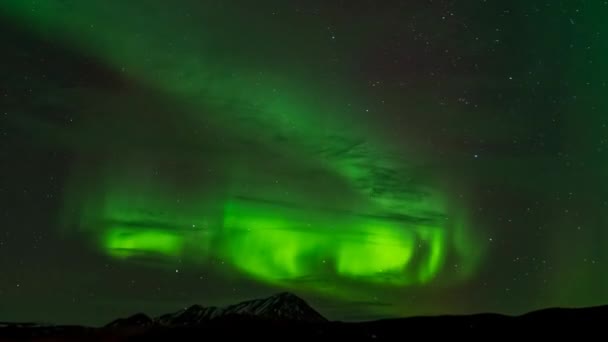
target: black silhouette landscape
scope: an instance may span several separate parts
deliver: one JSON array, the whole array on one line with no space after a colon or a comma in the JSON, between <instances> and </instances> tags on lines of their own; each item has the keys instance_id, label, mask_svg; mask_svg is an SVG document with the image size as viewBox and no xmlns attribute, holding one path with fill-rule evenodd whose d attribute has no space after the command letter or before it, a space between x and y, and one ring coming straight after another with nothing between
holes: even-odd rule
<instances>
[{"instance_id":1,"label":"black silhouette landscape","mask_svg":"<svg viewBox=\"0 0 608 342\"><path fill-rule=\"evenodd\" d=\"M447 333L503 332L507 333L544 330L553 332L576 330L587 331L601 329L608 319L608 306L603 306L573 309L555 308L536 311L519 316L511 316L496 314L477 314L473 315L416 317L357 322L329 321L297 295L285 292L266 298L250 300L225 307L207 307L196 305L174 312L155 317L140 313L124 318L117 319L102 327L40 325L35 323L0 323L0 341L200 341L219 338L226 339L238 338L257 339L279 338L283 340L326 338L365 340L389 340L405 338L414 334L426 333L432 336Z\"/></svg>"}]
</instances>

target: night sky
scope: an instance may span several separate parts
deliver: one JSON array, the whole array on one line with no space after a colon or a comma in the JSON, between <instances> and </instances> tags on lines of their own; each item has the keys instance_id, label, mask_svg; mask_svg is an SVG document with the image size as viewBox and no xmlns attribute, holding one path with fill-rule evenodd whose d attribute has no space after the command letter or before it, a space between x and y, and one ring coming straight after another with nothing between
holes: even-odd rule
<instances>
[{"instance_id":1,"label":"night sky","mask_svg":"<svg viewBox=\"0 0 608 342\"><path fill-rule=\"evenodd\" d=\"M284 291L297 293L330 319L356 320L413 315L474 313L487 311L514 314L551 306L586 306L608 304L608 114L608 3L603 1L490 1L357 1L297 0L290 1L158 0L3 0L0 8L0 321L39 321L61 323L102 324L115 318L142 311L155 316L194 304L223 305Z\"/></svg>"}]
</instances>

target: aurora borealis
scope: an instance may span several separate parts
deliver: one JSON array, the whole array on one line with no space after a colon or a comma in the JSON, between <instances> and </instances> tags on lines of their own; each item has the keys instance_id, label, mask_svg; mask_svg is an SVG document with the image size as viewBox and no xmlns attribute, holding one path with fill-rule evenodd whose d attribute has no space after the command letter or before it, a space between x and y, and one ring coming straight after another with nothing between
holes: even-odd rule
<instances>
[{"instance_id":1,"label":"aurora borealis","mask_svg":"<svg viewBox=\"0 0 608 342\"><path fill-rule=\"evenodd\" d=\"M194 303L220 305L282 290L302 295L330 318L350 320L409 315L489 311L515 313L543 307L596 305L608 303L608 277L604 275L607 215L605 86L606 28L602 21L608 5L583 1L478 1L463 3L448 1L194 1L4 0L0 6L0 25L3 41L0 123L3 211L0 252L0 320L37 320L94 323L133 311L163 312Z\"/></svg>"}]
</instances>

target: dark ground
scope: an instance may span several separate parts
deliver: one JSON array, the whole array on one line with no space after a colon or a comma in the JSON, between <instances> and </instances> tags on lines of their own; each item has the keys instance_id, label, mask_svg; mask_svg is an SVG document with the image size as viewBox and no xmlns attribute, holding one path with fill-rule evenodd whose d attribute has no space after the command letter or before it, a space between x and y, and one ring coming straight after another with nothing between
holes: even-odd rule
<instances>
[{"instance_id":1,"label":"dark ground","mask_svg":"<svg viewBox=\"0 0 608 342\"><path fill-rule=\"evenodd\" d=\"M566 332L584 334L604 330L608 320L608 306L580 309L547 309L515 317L495 314L482 314L466 316L417 317L352 323L337 322L307 323L288 321L274 321L252 318L234 317L211 321L195 327L131 327L117 329L107 328L92 328L72 326L41 327L22 325L16 325L0 328L0 341L190 341L246 339L254 340L277 339L286 340L315 339L362 340L388 340L405 339L419 336L430 337L440 337L446 335L473 335L490 333L495 337L521 335L530 332L551 334Z\"/></svg>"}]
</instances>

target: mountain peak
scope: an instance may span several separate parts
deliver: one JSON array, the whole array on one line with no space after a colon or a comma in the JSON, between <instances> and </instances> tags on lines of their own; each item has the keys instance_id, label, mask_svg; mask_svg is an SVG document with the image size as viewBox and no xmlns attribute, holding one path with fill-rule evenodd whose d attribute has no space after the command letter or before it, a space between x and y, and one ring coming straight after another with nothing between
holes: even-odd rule
<instances>
[{"instance_id":1,"label":"mountain peak","mask_svg":"<svg viewBox=\"0 0 608 342\"><path fill-rule=\"evenodd\" d=\"M281 292L269 297L247 301L230 306L225 309L226 313L233 314L259 317L274 320L288 320L314 322L318 322L327 321L324 317L311 307L308 304L305 300L289 292Z\"/></svg>"},{"instance_id":2,"label":"mountain peak","mask_svg":"<svg viewBox=\"0 0 608 342\"><path fill-rule=\"evenodd\" d=\"M273 297L283 297L287 298L294 297L299 298L298 296L290 292L286 291L282 292L280 292L272 296Z\"/></svg>"},{"instance_id":3,"label":"mountain peak","mask_svg":"<svg viewBox=\"0 0 608 342\"><path fill-rule=\"evenodd\" d=\"M325 318L310 306L309 306L305 300L290 292L281 292L269 297L245 301L240 303L221 308L215 307L206 307L196 304L173 313L165 314L153 319L143 314L137 314L127 318L119 319L107 325L113 327L122 327L145 326L156 324L167 326L195 326L208 321L217 319L238 317L247 318L259 318L267 320L280 321L326 322Z\"/></svg>"},{"instance_id":4,"label":"mountain peak","mask_svg":"<svg viewBox=\"0 0 608 342\"><path fill-rule=\"evenodd\" d=\"M278 293L269 297L270 298L278 298L282 300L290 300L288 301L295 300L304 301L303 299L294 294L290 292L281 292L279 293Z\"/></svg>"},{"instance_id":5,"label":"mountain peak","mask_svg":"<svg viewBox=\"0 0 608 342\"><path fill-rule=\"evenodd\" d=\"M141 313L137 313L127 318L122 318L115 320L105 326L108 327L115 328L136 327L145 327L150 326L154 324L154 320L145 314Z\"/></svg>"},{"instance_id":6,"label":"mountain peak","mask_svg":"<svg viewBox=\"0 0 608 342\"><path fill-rule=\"evenodd\" d=\"M179 326L184 326L195 325L205 321L217 318L222 315L222 309L215 307L206 307L196 304L189 307L173 313L166 314L156 318L155 322L162 325Z\"/></svg>"}]
</instances>

